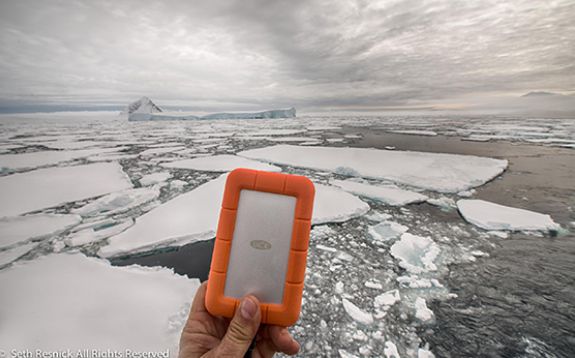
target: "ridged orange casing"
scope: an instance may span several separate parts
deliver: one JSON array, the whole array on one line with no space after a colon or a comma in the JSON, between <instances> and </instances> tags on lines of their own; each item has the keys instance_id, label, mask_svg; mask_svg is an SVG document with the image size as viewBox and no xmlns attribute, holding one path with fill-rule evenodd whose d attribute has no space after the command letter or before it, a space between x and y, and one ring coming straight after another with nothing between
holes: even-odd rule
<instances>
[{"instance_id":1,"label":"ridged orange casing","mask_svg":"<svg viewBox=\"0 0 575 358\"><path fill-rule=\"evenodd\" d=\"M217 316L232 317L239 304L239 299L228 297L224 295L228 264L232 245L239 199L241 190L252 190L292 196L296 198L295 216L293 225L290 249L284 287L284 291L282 304L261 303L262 323L272 324L282 326L291 326L296 322L299 316L303 291L308 247L315 190L312 182L307 177L294 175L268 172L240 168L234 170L228 175L225 188L212 258L206 296L206 307L210 313Z\"/></svg>"}]
</instances>

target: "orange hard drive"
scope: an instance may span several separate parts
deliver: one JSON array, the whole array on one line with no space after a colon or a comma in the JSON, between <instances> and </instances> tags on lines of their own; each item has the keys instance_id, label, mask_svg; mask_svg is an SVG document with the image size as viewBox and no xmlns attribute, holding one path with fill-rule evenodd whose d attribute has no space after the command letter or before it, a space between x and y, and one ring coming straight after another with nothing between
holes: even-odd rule
<instances>
[{"instance_id":1,"label":"orange hard drive","mask_svg":"<svg viewBox=\"0 0 575 358\"><path fill-rule=\"evenodd\" d=\"M228 175L223 198L210 270L206 299L206 307L210 313L217 316L232 317L239 305L241 298L249 294L256 296L261 302L262 323L284 326L293 325L299 317L305 274L307 253L315 190L313 184L308 178L301 176L244 169L236 169Z\"/></svg>"}]
</instances>

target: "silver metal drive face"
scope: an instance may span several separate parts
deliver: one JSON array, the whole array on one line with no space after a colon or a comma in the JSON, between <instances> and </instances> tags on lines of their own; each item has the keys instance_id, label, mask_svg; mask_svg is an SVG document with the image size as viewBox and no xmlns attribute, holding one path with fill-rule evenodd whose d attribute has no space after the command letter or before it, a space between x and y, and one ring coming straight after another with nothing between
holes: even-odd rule
<instances>
[{"instance_id":1,"label":"silver metal drive face","mask_svg":"<svg viewBox=\"0 0 575 358\"><path fill-rule=\"evenodd\" d=\"M296 198L291 196L248 190L241 190L226 279L224 295L229 297L240 298L248 294L254 294L261 302L282 304L283 292L291 241L296 202Z\"/></svg>"}]
</instances>

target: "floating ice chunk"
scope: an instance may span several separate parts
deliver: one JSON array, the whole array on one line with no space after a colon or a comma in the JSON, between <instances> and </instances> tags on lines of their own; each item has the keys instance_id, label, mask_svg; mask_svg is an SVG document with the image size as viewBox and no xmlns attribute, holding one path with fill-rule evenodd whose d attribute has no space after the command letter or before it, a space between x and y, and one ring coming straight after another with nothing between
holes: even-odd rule
<instances>
[{"instance_id":1,"label":"floating ice chunk","mask_svg":"<svg viewBox=\"0 0 575 358\"><path fill-rule=\"evenodd\" d=\"M276 166L252 160L234 155L214 155L216 156L201 157L160 164L166 168L175 168L214 172L225 172L233 170L237 168L246 168L251 169L278 172L282 169Z\"/></svg>"},{"instance_id":2,"label":"floating ice chunk","mask_svg":"<svg viewBox=\"0 0 575 358\"><path fill-rule=\"evenodd\" d=\"M0 252L0 268L16 260L29 252L39 244L36 243L30 243L18 246Z\"/></svg>"},{"instance_id":3,"label":"floating ice chunk","mask_svg":"<svg viewBox=\"0 0 575 358\"><path fill-rule=\"evenodd\" d=\"M322 131L335 130L339 130L343 127L338 126L322 125L314 125L310 126L307 126L307 129L311 131Z\"/></svg>"},{"instance_id":4,"label":"floating ice chunk","mask_svg":"<svg viewBox=\"0 0 575 358\"><path fill-rule=\"evenodd\" d=\"M384 354L386 358L400 358L400 356L396 346L393 342L389 341L386 341L385 343Z\"/></svg>"},{"instance_id":5,"label":"floating ice chunk","mask_svg":"<svg viewBox=\"0 0 575 358\"><path fill-rule=\"evenodd\" d=\"M133 219L128 219L115 225L102 228L96 230L93 228L88 228L74 233L64 240L66 245L74 247L88 244L105 239L118 234L124 231L128 228L133 225Z\"/></svg>"},{"instance_id":6,"label":"floating ice chunk","mask_svg":"<svg viewBox=\"0 0 575 358\"><path fill-rule=\"evenodd\" d=\"M270 137L265 139L272 142L306 142L313 141L314 138L306 137Z\"/></svg>"},{"instance_id":7,"label":"floating ice chunk","mask_svg":"<svg viewBox=\"0 0 575 358\"><path fill-rule=\"evenodd\" d=\"M59 205L69 202L85 199L132 187L131 182L118 163L98 163L86 165L40 169L29 172L16 174L0 177L0 196L3 200L0 204L0 216L12 216Z\"/></svg>"},{"instance_id":8,"label":"floating ice chunk","mask_svg":"<svg viewBox=\"0 0 575 358\"><path fill-rule=\"evenodd\" d=\"M400 295L399 290L395 289L386 292L375 297L374 301L374 305L377 307L385 306L389 306L388 307L393 305L401 300L401 296Z\"/></svg>"},{"instance_id":9,"label":"floating ice chunk","mask_svg":"<svg viewBox=\"0 0 575 358\"><path fill-rule=\"evenodd\" d=\"M425 348L418 348L418 354L417 358L435 358L435 355L429 350Z\"/></svg>"},{"instance_id":10,"label":"floating ice chunk","mask_svg":"<svg viewBox=\"0 0 575 358\"><path fill-rule=\"evenodd\" d=\"M426 300L421 297L417 297L414 304L415 313L415 317L419 320L423 322L427 322L433 319L434 315L433 311L428 308L426 304Z\"/></svg>"},{"instance_id":11,"label":"floating ice chunk","mask_svg":"<svg viewBox=\"0 0 575 358\"><path fill-rule=\"evenodd\" d=\"M370 210L369 205L361 200L357 197L337 188L319 184L315 184L316 189L312 220L313 224L318 224L330 222L343 222L355 217L361 216Z\"/></svg>"},{"instance_id":12,"label":"floating ice chunk","mask_svg":"<svg viewBox=\"0 0 575 358\"><path fill-rule=\"evenodd\" d=\"M509 232L503 231L488 231L489 234L493 236L499 237L500 238L505 239L509 237Z\"/></svg>"},{"instance_id":13,"label":"floating ice chunk","mask_svg":"<svg viewBox=\"0 0 575 358\"><path fill-rule=\"evenodd\" d=\"M298 134L306 132L306 130L302 129L266 129L262 130L256 131L248 133L251 136L276 136L291 135Z\"/></svg>"},{"instance_id":14,"label":"floating ice chunk","mask_svg":"<svg viewBox=\"0 0 575 358\"><path fill-rule=\"evenodd\" d=\"M44 214L32 215L13 217L9 217L0 219L0 248L10 246L17 243L35 239L40 239L56 235L80 223L82 219L79 215Z\"/></svg>"},{"instance_id":15,"label":"floating ice chunk","mask_svg":"<svg viewBox=\"0 0 575 358\"><path fill-rule=\"evenodd\" d=\"M317 244L315 247L320 250L334 253L337 252L337 249L320 244Z\"/></svg>"},{"instance_id":16,"label":"floating ice chunk","mask_svg":"<svg viewBox=\"0 0 575 358\"><path fill-rule=\"evenodd\" d=\"M124 232L110 239L110 245L103 247L98 254L104 257L116 256L120 254L137 252L165 246L178 246L188 243L212 238L215 234L226 177L225 173L216 179L204 184L165 203L136 219L136 224ZM342 222L363 214L369 210L369 206L358 198L337 188L316 184L316 194L314 204L312 223L317 224L331 222Z\"/></svg>"},{"instance_id":17,"label":"floating ice chunk","mask_svg":"<svg viewBox=\"0 0 575 358\"><path fill-rule=\"evenodd\" d=\"M439 253L440 249L436 243L428 237L419 236L408 233L403 233L400 240L393 244L390 250L392 256L399 260L399 265L410 273L419 273L427 271L432 271L437 269L436 265L433 262Z\"/></svg>"},{"instance_id":18,"label":"floating ice chunk","mask_svg":"<svg viewBox=\"0 0 575 358\"><path fill-rule=\"evenodd\" d=\"M32 168L56 164L81 158L105 153L116 152L126 148L122 147L120 148L90 149L80 150L52 151L44 151L15 154L0 155L0 166L9 169L19 169Z\"/></svg>"},{"instance_id":19,"label":"floating ice chunk","mask_svg":"<svg viewBox=\"0 0 575 358\"><path fill-rule=\"evenodd\" d=\"M346 351L342 349L338 349L338 351L340 358L357 358L359 357Z\"/></svg>"},{"instance_id":20,"label":"floating ice chunk","mask_svg":"<svg viewBox=\"0 0 575 358\"><path fill-rule=\"evenodd\" d=\"M496 159L465 155L403 151L390 151L366 148L326 147L317 147L282 145L244 151L237 154L246 157L281 164L334 172L342 167L351 169L347 175L361 176L367 178L384 179L416 187L442 192L457 192L481 185L492 179L503 172L507 166L507 161Z\"/></svg>"},{"instance_id":21,"label":"floating ice chunk","mask_svg":"<svg viewBox=\"0 0 575 358\"><path fill-rule=\"evenodd\" d=\"M422 278L412 275L408 276L400 276L396 279L398 283L404 287L413 288L432 288L434 285L430 279L426 278ZM435 287L441 287L443 286L439 284L439 285Z\"/></svg>"},{"instance_id":22,"label":"floating ice chunk","mask_svg":"<svg viewBox=\"0 0 575 358\"><path fill-rule=\"evenodd\" d=\"M457 202L457 206L459 211L466 221L481 228L488 230L528 231L556 231L560 229L560 225L554 222L549 215L539 213L527 210L505 206L481 200L462 199Z\"/></svg>"},{"instance_id":23,"label":"floating ice chunk","mask_svg":"<svg viewBox=\"0 0 575 358\"><path fill-rule=\"evenodd\" d=\"M172 270L160 267L146 268L137 266L115 267L103 260L87 257L81 254L54 254L14 265L0 272L0 303L0 316L4 325L11 329L3 329L0 339L0 346L18 350L28 349L32 351L39 349L46 351L62 350L64 346L74 352L80 349L115 350L123 352L128 348L134 351L177 352L178 340L189 309L191 299L199 285L199 281L174 274ZM139 327L136 331L125 327Z\"/></svg>"},{"instance_id":24,"label":"floating ice chunk","mask_svg":"<svg viewBox=\"0 0 575 358\"><path fill-rule=\"evenodd\" d=\"M344 190L360 196L366 197L383 202L383 203L394 206L400 206L413 203L419 203L426 200L427 196L411 191L401 189L395 186L380 186L361 183L349 180L330 180L330 184L340 187Z\"/></svg>"},{"instance_id":25,"label":"floating ice chunk","mask_svg":"<svg viewBox=\"0 0 575 358\"><path fill-rule=\"evenodd\" d=\"M381 283L377 281L371 279L367 281L364 284L365 287L375 289L383 289L383 287Z\"/></svg>"},{"instance_id":26,"label":"floating ice chunk","mask_svg":"<svg viewBox=\"0 0 575 358\"><path fill-rule=\"evenodd\" d=\"M469 189L471 190L462 191L457 193L458 196L463 197L469 197L473 196L476 192L476 190L474 189Z\"/></svg>"},{"instance_id":27,"label":"floating ice chunk","mask_svg":"<svg viewBox=\"0 0 575 358\"><path fill-rule=\"evenodd\" d=\"M361 309L345 298L342 299L343 306L348 315L355 321L363 324L368 325L373 323L373 318L371 314L363 311Z\"/></svg>"},{"instance_id":28,"label":"floating ice chunk","mask_svg":"<svg viewBox=\"0 0 575 358\"><path fill-rule=\"evenodd\" d=\"M105 154L93 156L86 158L88 161L92 162L113 161L117 161L131 159L138 157L138 154L123 154L112 153L108 154Z\"/></svg>"},{"instance_id":29,"label":"floating ice chunk","mask_svg":"<svg viewBox=\"0 0 575 358\"><path fill-rule=\"evenodd\" d=\"M188 184L187 182L180 180L176 180L178 179L170 181L169 186L170 184L170 188L172 188L176 190L181 190L184 186Z\"/></svg>"},{"instance_id":30,"label":"floating ice chunk","mask_svg":"<svg viewBox=\"0 0 575 358\"><path fill-rule=\"evenodd\" d=\"M335 285L335 292L340 295L344 293L344 283L340 281L338 281Z\"/></svg>"},{"instance_id":31,"label":"floating ice chunk","mask_svg":"<svg viewBox=\"0 0 575 358\"><path fill-rule=\"evenodd\" d=\"M391 218L392 217L390 214L374 211L372 211L365 215L365 218L371 221L378 222L384 221Z\"/></svg>"},{"instance_id":32,"label":"floating ice chunk","mask_svg":"<svg viewBox=\"0 0 575 358\"><path fill-rule=\"evenodd\" d=\"M164 147L147 149L138 154L140 155L138 156L151 156L168 153L180 151L186 149L186 147L184 146L178 146L176 147Z\"/></svg>"},{"instance_id":33,"label":"floating ice chunk","mask_svg":"<svg viewBox=\"0 0 575 358\"><path fill-rule=\"evenodd\" d=\"M436 132L427 130L392 130L391 133L402 134L413 135L432 136L437 136L438 134Z\"/></svg>"},{"instance_id":34,"label":"floating ice chunk","mask_svg":"<svg viewBox=\"0 0 575 358\"><path fill-rule=\"evenodd\" d=\"M440 208L444 211L450 211L456 208L457 207L456 203L453 199L446 197L441 197L439 198L431 198L427 199L427 203L436 206Z\"/></svg>"},{"instance_id":35,"label":"floating ice chunk","mask_svg":"<svg viewBox=\"0 0 575 358\"><path fill-rule=\"evenodd\" d=\"M388 221L384 221L376 225L368 227L368 231L370 235L374 240L382 242L397 238L408 230L408 227L395 222Z\"/></svg>"},{"instance_id":36,"label":"floating ice chunk","mask_svg":"<svg viewBox=\"0 0 575 358\"><path fill-rule=\"evenodd\" d=\"M86 217L90 216L94 216L102 214L113 215L121 213L156 199L160 194L160 190L158 186L153 187L130 189L112 193L102 197L79 208L72 210L72 212Z\"/></svg>"},{"instance_id":37,"label":"floating ice chunk","mask_svg":"<svg viewBox=\"0 0 575 358\"><path fill-rule=\"evenodd\" d=\"M148 186L164 182L168 180L172 177L171 173L167 172L158 172L149 174L143 176L139 181L142 186Z\"/></svg>"}]
</instances>

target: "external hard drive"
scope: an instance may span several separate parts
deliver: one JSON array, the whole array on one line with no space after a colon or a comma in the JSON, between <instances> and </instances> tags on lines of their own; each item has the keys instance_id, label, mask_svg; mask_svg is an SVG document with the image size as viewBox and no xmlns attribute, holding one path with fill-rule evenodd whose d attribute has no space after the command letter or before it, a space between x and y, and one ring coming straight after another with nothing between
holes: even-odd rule
<instances>
[{"instance_id":1,"label":"external hard drive","mask_svg":"<svg viewBox=\"0 0 575 358\"><path fill-rule=\"evenodd\" d=\"M262 323L284 326L294 325L299 316L303 290L315 188L308 178L301 176L244 169L236 169L228 175L223 198L210 270L206 299L206 306L210 314L232 318L243 296L251 294L258 298L261 303Z\"/></svg>"}]
</instances>

